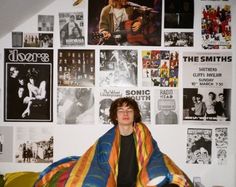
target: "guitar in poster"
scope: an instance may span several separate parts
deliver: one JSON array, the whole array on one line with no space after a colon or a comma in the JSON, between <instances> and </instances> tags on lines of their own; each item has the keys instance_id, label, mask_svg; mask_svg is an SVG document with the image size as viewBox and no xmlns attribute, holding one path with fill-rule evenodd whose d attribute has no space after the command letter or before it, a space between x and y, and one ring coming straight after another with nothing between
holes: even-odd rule
<instances>
[{"instance_id":1,"label":"guitar in poster","mask_svg":"<svg viewBox=\"0 0 236 187\"><path fill-rule=\"evenodd\" d=\"M156 46L161 46L161 30L162 4L162 0L141 1L139 0L126 1L121 0L117 1L113 0L107 1L95 1L89 0L88 21L88 44L95 45L130 45L135 46L139 45Z\"/></svg>"},{"instance_id":2,"label":"guitar in poster","mask_svg":"<svg viewBox=\"0 0 236 187\"><path fill-rule=\"evenodd\" d=\"M29 121L52 122L52 89L53 83L52 79L53 71L53 50L33 49L5 49L5 72L4 113L4 121L12 121L31 122Z\"/></svg>"}]
</instances>

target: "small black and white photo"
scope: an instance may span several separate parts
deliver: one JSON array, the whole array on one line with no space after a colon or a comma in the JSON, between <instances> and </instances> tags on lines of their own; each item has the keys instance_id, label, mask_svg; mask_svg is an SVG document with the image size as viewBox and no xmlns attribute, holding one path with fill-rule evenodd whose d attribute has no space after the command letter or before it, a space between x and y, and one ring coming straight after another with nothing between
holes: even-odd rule
<instances>
[{"instance_id":1,"label":"small black and white photo","mask_svg":"<svg viewBox=\"0 0 236 187\"><path fill-rule=\"evenodd\" d=\"M4 153L3 152L3 146L4 138L3 134L0 134L0 154Z\"/></svg>"},{"instance_id":2,"label":"small black and white photo","mask_svg":"<svg viewBox=\"0 0 236 187\"><path fill-rule=\"evenodd\" d=\"M40 47L39 38L39 33L23 33L23 47Z\"/></svg>"},{"instance_id":3,"label":"small black and white photo","mask_svg":"<svg viewBox=\"0 0 236 187\"><path fill-rule=\"evenodd\" d=\"M137 86L137 81L138 59L138 54L137 50L119 50L115 49L113 50L100 50L100 72L99 85L102 86Z\"/></svg>"},{"instance_id":4,"label":"small black and white photo","mask_svg":"<svg viewBox=\"0 0 236 187\"><path fill-rule=\"evenodd\" d=\"M12 32L12 47L22 47L23 45L23 32Z\"/></svg>"},{"instance_id":5,"label":"small black and white photo","mask_svg":"<svg viewBox=\"0 0 236 187\"><path fill-rule=\"evenodd\" d=\"M71 13L73 12L69 13L59 13L59 18L60 36L60 41L61 47L68 46L80 46L85 45L85 41L84 24L84 17L83 12L77 12Z\"/></svg>"},{"instance_id":6,"label":"small black and white photo","mask_svg":"<svg viewBox=\"0 0 236 187\"><path fill-rule=\"evenodd\" d=\"M65 88L58 88L57 103L57 124L94 124L94 92L93 88L67 88L63 87Z\"/></svg>"},{"instance_id":7,"label":"small black and white photo","mask_svg":"<svg viewBox=\"0 0 236 187\"><path fill-rule=\"evenodd\" d=\"M4 126L0 126L0 162L13 162L13 127Z\"/></svg>"},{"instance_id":8,"label":"small black and white photo","mask_svg":"<svg viewBox=\"0 0 236 187\"><path fill-rule=\"evenodd\" d=\"M51 32L54 31L54 16L52 15L38 15L38 31L47 31Z\"/></svg>"},{"instance_id":9,"label":"small black and white photo","mask_svg":"<svg viewBox=\"0 0 236 187\"><path fill-rule=\"evenodd\" d=\"M53 46L53 34L51 33L39 33L39 47L42 48L52 48Z\"/></svg>"},{"instance_id":10,"label":"small black and white photo","mask_svg":"<svg viewBox=\"0 0 236 187\"><path fill-rule=\"evenodd\" d=\"M194 18L194 0L165 0L165 4L164 11L165 9L164 20L164 28L189 28L187 29L193 28Z\"/></svg>"},{"instance_id":11,"label":"small black and white photo","mask_svg":"<svg viewBox=\"0 0 236 187\"><path fill-rule=\"evenodd\" d=\"M58 85L61 86L82 87L93 87L95 84L95 50L74 50L70 49L66 50L61 49L59 50L58 51Z\"/></svg>"},{"instance_id":12,"label":"small black and white photo","mask_svg":"<svg viewBox=\"0 0 236 187\"><path fill-rule=\"evenodd\" d=\"M15 162L18 163L51 163L53 162L54 144L54 140L52 128L44 127L25 127L21 126L23 127L18 127L16 128L15 139Z\"/></svg>"},{"instance_id":13,"label":"small black and white photo","mask_svg":"<svg viewBox=\"0 0 236 187\"><path fill-rule=\"evenodd\" d=\"M37 49L33 50L17 49L5 49L5 93L4 97L5 97L4 107L5 111L4 116L5 121L22 121L26 122L35 121L52 121L52 85L53 83L52 78L53 69L52 65L53 61L53 50L41 50Z\"/></svg>"},{"instance_id":14,"label":"small black and white photo","mask_svg":"<svg viewBox=\"0 0 236 187\"><path fill-rule=\"evenodd\" d=\"M186 163L189 164L211 164L212 162L212 129L192 128L188 128L187 131L187 156Z\"/></svg>"},{"instance_id":15,"label":"small black and white photo","mask_svg":"<svg viewBox=\"0 0 236 187\"><path fill-rule=\"evenodd\" d=\"M167 47L193 47L194 43L194 39L193 32L165 32L164 35L164 46Z\"/></svg>"}]
</instances>

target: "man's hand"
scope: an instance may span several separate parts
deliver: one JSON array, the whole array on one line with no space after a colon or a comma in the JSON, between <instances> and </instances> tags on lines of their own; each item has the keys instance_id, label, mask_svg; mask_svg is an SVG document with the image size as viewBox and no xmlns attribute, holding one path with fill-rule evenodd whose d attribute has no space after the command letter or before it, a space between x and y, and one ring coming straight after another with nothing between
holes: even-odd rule
<instances>
[{"instance_id":1,"label":"man's hand","mask_svg":"<svg viewBox=\"0 0 236 187\"><path fill-rule=\"evenodd\" d=\"M107 40L111 37L111 33L107 31L102 31L103 37L106 41Z\"/></svg>"},{"instance_id":2,"label":"man's hand","mask_svg":"<svg viewBox=\"0 0 236 187\"><path fill-rule=\"evenodd\" d=\"M138 20L134 21L134 22L131 27L131 28L133 32L136 32L141 28L142 22L140 17Z\"/></svg>"}]
</instances>

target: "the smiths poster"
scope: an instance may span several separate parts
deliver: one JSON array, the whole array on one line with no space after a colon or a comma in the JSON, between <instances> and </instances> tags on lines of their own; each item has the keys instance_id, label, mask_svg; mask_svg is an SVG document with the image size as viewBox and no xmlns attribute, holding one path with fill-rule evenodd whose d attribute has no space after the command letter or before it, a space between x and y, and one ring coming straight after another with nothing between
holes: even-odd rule
<instances>
[{"instance_id":1,"label":"the smiths poster","mask_svg":"<svg viewBox=\"0 0 236 187\"><path fill-rule=\"evenodd\" d=\"M52 121L52 88L53 80L52 82L53 68L53 50L33 49L5 49L5 79L4 110L4 121L41 121L48 122Z\"/></svg>"}]
</instances>

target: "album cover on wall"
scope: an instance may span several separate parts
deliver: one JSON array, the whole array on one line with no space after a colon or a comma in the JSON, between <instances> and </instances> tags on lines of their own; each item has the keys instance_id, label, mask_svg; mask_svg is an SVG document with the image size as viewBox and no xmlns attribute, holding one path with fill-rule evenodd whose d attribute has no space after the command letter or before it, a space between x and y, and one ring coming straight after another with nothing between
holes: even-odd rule
<instances>
[{"instance_id":1,"label":"album cover on wall","mask_svg":"<svg viewBox=\"0 0 236 187\"><path fill-rule=\"evenodd\" d=\"M142 51L142 85L144 86L165 87L178 87L179 75L179 52L175 51L154 50L145 50L147 51Z\"/></svg>"},{"instance_id":2,"label":"album cover on wall","mask_svg":"<svg viewBox=\"0 0 236 187\"><path fill-rule=\"evenodd\" d=\"M22 127L17 127L15 131L15 162L18 163L51 163L53 162L54 144L54 139L53 135L52 128L44 127L26 127L20 126Z\"/></svg>"},{"instance_id":3,"label":"album cover on wall","mask_svg":"<svg viewBox=\"0 0 236 187\"><path fill-rule=\"evenodd\" d=\"M0 126L0 162L12 162L13 160L13 131L13 127Z\"/></svg>"},{"instance_id":4,"label":"album cover on wall","mask_svg":"<svg viewBox=\"0 0 236 187\"><path fill-rule=\"evenodd\" d=\"M93 87L95 83L95 50L75 50L69 49L65 50L61 49L59 50L58 51L58 84L59 86L86 87Z\"/></svg>"},{"instance_id":5,"label":"album cover on wall","mask_svg":"<svg viewBox=\"0 0 236 187\"><path fill-rule=\"evenodd\" d=\"M5 49L5 76L4 83L5 87L4 98L4 121L19 121L30 122L34 121L43 122L49 122L53 119L52 112L53 104L52 106L53 84L53 50L33 49Z\"/></svg>"},{"instance_id":6,"label":"album cover on wall","mask_svg":"<svg viewBox=\"0 0 236 187\"><path fill-rule=\"evenodd\" d=\"M161 31L162 26L161 22L162 18L162 0L155 0L147 1L135 0L129 1L122 3L120 11L116 11L116 8L112 8L111 5L115 4L115 2L105 0L97 1L89 0L88 3L88 44L95 45L134 45L161 46Z\"/></svg>"}]
</instances>

